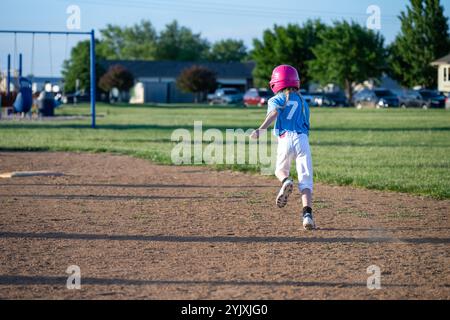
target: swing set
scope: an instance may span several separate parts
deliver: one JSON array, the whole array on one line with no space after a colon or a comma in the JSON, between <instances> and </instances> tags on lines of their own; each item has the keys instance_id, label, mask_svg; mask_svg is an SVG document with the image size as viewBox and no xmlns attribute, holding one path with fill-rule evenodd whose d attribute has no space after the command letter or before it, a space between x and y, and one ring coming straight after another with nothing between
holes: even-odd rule
<instances>
[{"instance_id":1,"label":"swing set","mask_svg":"<svg viewBox=\"0 0 450 320\"><path fill-rule=\"evenodd\" d=\"M66 35L65 55L67 56L67 44L69 35L90 35L90 94L91 116L91 127L96 128L96 88L95 81L96 77L95 72L95 34L93 29L89 32L67 31L37 31L15 30L0 30L0 34L14 34L14 67L16 66L17 48L17 34L32 34L31 55L31 73L34 77L33 71L34 67L34 59L35 37L36 34L47 34L49 43L50 67L50 72L53 77L52 47L52 35ZM6 87L7 98L10 99L11 97L10 87L11 83L11 55L8 54L7 64ZM22 78L22 54L19 52L19 67L17 73L15 76L16 80Z\"/></svg>"}]
</instances>

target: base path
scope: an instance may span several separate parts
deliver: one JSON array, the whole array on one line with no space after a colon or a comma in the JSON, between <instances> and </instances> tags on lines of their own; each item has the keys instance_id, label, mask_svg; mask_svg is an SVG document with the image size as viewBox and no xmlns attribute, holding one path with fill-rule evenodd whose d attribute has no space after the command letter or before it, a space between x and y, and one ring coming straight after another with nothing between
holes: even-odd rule
<instances>
[{"instance_id":1,"label":"base path","mask_svg":"<svg viewBox=\"0 0 450 320\"><path fill-rule=\"evenodd\" d=\"M319 229L309 233L301 228L299 191L294 192L287 206L281 210L276 207L275 200L279 185L275 178L226 171L216 172L205 167L161 166L131 157L101 154L0 152L0 172L45 170L63 172L63 176L41 176L0 179L0 298L101 299L316 299L450 299L450 200L441 201L404 194L316 184L314 210ZM67 267L77 265L81 272L81 289L67 290ZM380 270L381 289L368 290L367 281L374 273L366 273L369 266Z\"/></svg>"}]
</instances>

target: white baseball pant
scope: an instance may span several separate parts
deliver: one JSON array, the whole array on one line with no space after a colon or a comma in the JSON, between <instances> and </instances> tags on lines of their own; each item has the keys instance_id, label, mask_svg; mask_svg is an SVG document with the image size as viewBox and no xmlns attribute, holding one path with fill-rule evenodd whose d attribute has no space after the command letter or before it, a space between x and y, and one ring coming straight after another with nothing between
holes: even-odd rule
<instances>
[{"instance_id":1,"label":"white baseball pant","mask_svg":"<svg viewBox=\"0 0 450 320\"><path fill-rule=\"evenodd\" d=\"M275 174L281 181L281 177L285 177L289 176L292 160L296 160L296 168L298 176L298 187L300 192L305 189L313 190L313 178L312 159L310 149L308 136L305 134L299 134L295 132L289 132L289 131L278 138L277 154L277 158Z\"/></svg>"}]
</instances>

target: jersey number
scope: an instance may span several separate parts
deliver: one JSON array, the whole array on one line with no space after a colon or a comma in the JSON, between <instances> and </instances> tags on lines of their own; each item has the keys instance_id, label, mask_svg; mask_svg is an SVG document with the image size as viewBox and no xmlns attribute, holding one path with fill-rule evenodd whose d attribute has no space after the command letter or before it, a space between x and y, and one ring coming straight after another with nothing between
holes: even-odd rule
<instances>
[{"instance_id":1,"label":"jersey number","mask_svg":"<svg viewBox=\"0 0 450 320\"><path fill-rule=\"evenodd\" d=\"M296 111L298 107L298 102L294 101L289 101L287 104L287 106L291 106L292 107L287 117L287 120L291 120L293 118L294 114Z\"/></svg>"}]
</instances>

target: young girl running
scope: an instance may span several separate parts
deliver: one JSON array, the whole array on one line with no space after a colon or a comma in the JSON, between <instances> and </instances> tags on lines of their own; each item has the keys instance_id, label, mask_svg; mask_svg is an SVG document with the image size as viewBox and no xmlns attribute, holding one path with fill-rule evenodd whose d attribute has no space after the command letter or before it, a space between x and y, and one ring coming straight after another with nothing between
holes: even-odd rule
<instances>
[{"instance_id":1,"label":"young girl running","mask_svg":"<svg viewBox=\"0 0 450 320\"><path fill-rule=\"evenodd\" d=\"M268 109L266 118L259 128L252 132L251 138L257 139L261 132L266 129L276 120L274 128L274 133L278 138L278 143L276 167L275 174L282 184L281 188L276 199L276 203L279 208L286 206L288 198L292 191L294 182L289 176L291 163L295 158L297 172L299 181L298 186L301 196L303 207L302 215L303 219L303 227L307 230L311 230L315 228L315 224L312 211L312 200L313 180L312 161L308 138L310 125L309 122L309 107L299 92L300 86L300 81L298 73L294 67L287 65L280 65L274 69L271 77L270 86L275 95L268 102Z\"/></svg>"}]
</instances>

